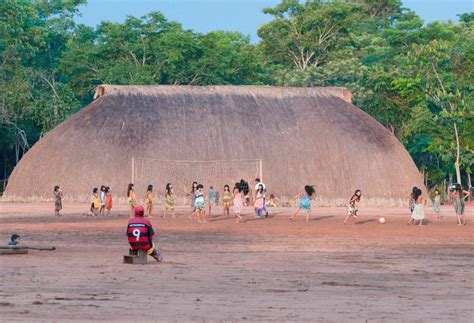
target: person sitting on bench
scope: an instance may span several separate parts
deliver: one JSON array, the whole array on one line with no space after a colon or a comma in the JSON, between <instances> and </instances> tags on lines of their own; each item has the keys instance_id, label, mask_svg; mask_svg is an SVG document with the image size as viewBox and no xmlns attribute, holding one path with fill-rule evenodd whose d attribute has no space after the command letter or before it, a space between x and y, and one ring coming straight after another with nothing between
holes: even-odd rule
<instances>
[{"instance_id":1,"label":"person sitting on bench","mask_svg":"<svg viewBox=\"0 0 474 323\"><path fill-rule=\"evenodd\" d=\"M144 207L140 205L136 205L134 209L135 216L129 219L127 227L127 235L131 250L136 251L143 250L147 252L147 255L149 255L159 262L163 259L160 255L159 249L155 247L152 241L155 235L153 228L149 220L144 218Z\"/></svg>"},{"instance_id":2,"label":"person sitting on bench","mask_svg":"<svg viewBox=\"0 0 474 323\"><path fill-rule=\"evenodd\" d=\"M19 244L20 242L20 236L17 234L13 234L11 237L11 238L7 245L10 246L15 246Z\"/></svg>"}]
</instances>

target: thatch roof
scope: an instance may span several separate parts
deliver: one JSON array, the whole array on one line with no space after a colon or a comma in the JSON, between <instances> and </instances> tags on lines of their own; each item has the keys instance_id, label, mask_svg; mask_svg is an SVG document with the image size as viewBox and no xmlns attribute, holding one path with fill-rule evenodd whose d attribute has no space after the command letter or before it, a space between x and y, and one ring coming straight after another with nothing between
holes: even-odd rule
<instances>
[{"instance_id":1,"label":"thatch roof","mask_svg":"<svg viewBox=\"0 0 474 323\"><path fill-rule=\"evenodd\" d=\"M53 185L60 185L69 196L82 196L88 194L92 188L104 183L112 187L116 195L123 195L131 176L131 160L133 156L166 160L214 160L263 159L264 179L271 192L279 196L288 196L298 193L305 184L315 184L319 196L329 200L348 197L356 188L363 189L365 197L387 199L405 199L412 186L422 186L422 179L408 152L391 133L370 116L350 103L352 94L341 88L296 88L261 86L128 86L102 85L97 88L95 101L48 133L22 159L12 174L5 195L10 196L30 196L51 197ZM155 183L161 190L165 183Z\"/></svg>"}]
</instances>

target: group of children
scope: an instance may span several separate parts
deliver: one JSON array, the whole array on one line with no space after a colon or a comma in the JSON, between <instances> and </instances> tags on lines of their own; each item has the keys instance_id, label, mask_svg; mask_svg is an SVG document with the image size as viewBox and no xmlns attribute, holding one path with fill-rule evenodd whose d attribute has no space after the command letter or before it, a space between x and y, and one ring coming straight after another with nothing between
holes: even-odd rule
<instances>
[{"instance_id":1,"label":"group of children","mask_svg":"<svg viewBox=\"0 0 474 323\"><path fill-rule=\"evenodd\" d=\"M422 197L422 190L417 187L413 187L409 199L409 207L411 215L410 219L406 225L414 224L418 221L418 225L422 226L425 216L424 207L427 203L426 199ZM458 225L466 225L466 219L464 214L465 208L465 200L472 194L468 191L463 189L460 184L455 184L450 188L453 200L453 204L455 211ZM441 194L439 190L435 190L435 193L433 203L433 209L436 214L437 212L437 220L442 220L441 211Z\"/></svg>"},{"instance_id":2,"label":"group of children","mask_svg":"<svg viewBox=\"0 0 474 323\"><path fill-rule=\"evenodd\" d=\"M243 207L249 205L251 199L249 185L243 178L240 182L236 182L231 193L230 186L226 184L224 186L221 199L219 193L214 191L212 185L209 190L209 196L207 197L203 190L204 186L195 182L192 183L191 190L186 194L190 199L190 204L192 212L189 218L193 220L195 219L200 223L207 223L207 218L211 216L212 208L213 204L217 206L222 202L224 216L229 217L231 207L233 208L233 212L237 219L236 223L240 223L244 221L243 214ZM256 193L255 197L254 206L256 217L261 217L265 211L265 217L268 217L268 212L266 208L266 188L265 184L261 182L259 178L255 178L255 189ZM206 209L209 212L206 214Z\"/></svg>"},{"instance_id":3,"label":"group of children","mask_svg":"<svg viewBox=\"0 0 474 323\"><path fill-rule=\"evenodd\" d=\"M171 183L167 183L165 187L165 201L164 205L165 209L164 211L163 218L166 218L167 213L171 212L172 216L175 217L175 213L176 197L174 193L173 188ZM144 198L145 210L145 217L153 217L153 206L155 197L153 185L148 185L146 193ZM134 217L134 210L137 205L137 201L136 194L134 188L134 183L129 183L127 190L127 198L129 206L130 213L130 217Z\"/></svg>"},{"instance_id":4,"label":"group of children","mask_svg":"<svg viewBox=\"0 0 474 323\"><path fill-rule=\"evenodd\" d=\"M109 215L112 208L112 193L109 187L102 185L99 192L99 188L93 188L89 213L86 215L90 216L95 215L95 216L102 215Z\"/></svg>"},{"instance_id":5,"label":"group of children","mask_svg":"<svg viewBox=\"0 0 474 323\"><path fill-rule=\"evenodd\" d=\"M191 219L196 219L200 223L207 223L207 218L211 216L212 206L222 204L224 216L230 217L231 206L236 219L236 224L244 221L243 208L251 205L251 199L249 185L244 179L234 185L232 192L229 185L225 184L221 196L210 186L208 199L204 191L204 185L192 182L191 190L187 194L190 199L190 205L192 209ZM112 193L109 187L102 185L100 189L94 188L92 193L90 211L88 215L108 215L112 208ZM268 217L267 206L276 207L276 200L273 193L267 201L266 194L267 186L256 177L255 182L255 194L253 204L256 218ZM414 224L418 220L418 225L422 225L425 217L424 207L426 202L422 195L422 190L414 186L409 198L410 219L407 225ZM466 225L466 219L464 213L466 199L472 194L468 191L462 189L461 185L457 184L451 187L454 208L456 213L458 225ZM311 210L311 202L316 194L313 186L306 185L303 191L297 195L293 199L297 200L297 211L289 218L292 222L301 211L306 212L306 222L310 220ZM169 212L175 218L176 197L171 183L165 185L165 197L163 219ZM350 218L357 218L362 194L361 190L357 189L349 200L347 215L344 221L345 226ZM148 185L144 198L145 210L145 216L152 217L154 198L153 185ZM133 183L129 183L127 191L127 196L131 218L134 214L134 211L137 201ZM63 192L59 186L54 186L55 206L55 215L61 215ZM437 220L441 220L441 194L439 190L435 190L433 208L437 215Z\"/></svg>"}]
</instances>

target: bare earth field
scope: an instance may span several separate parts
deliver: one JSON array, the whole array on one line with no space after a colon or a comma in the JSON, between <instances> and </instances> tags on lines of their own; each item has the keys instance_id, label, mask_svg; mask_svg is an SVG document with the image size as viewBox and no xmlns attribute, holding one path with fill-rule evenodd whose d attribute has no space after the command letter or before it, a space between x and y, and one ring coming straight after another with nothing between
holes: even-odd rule
<instances>
[{"instance_id":1,"label":"bare earth field","mask_svg":"<svg viewBox=\"0 0 474 323\"><path fill-rule=\"evenodd\" d=\"M218 320L279 321L297 320L328 321L470 321L474 321L474 247L474 206L467 206L468 225L461 227L456 225L452 206L443 206L443 221L436 221L433 212L428 208L424 227L406 226L408 211L401 208L362 208L360 217L347 226L342 225L346 208L315 208L310 223L305 223L302 215L295 223L287 220L293 209L287 208L270 209L272 218L258 221L250 215L245 223L237 225L233 218L215 217L207 224L197 224L188 219L189 209L180 208L176 219L154 217L152 221L158 234L156 241L162 250L164 261L160 264L149 257L147 265L122 265L122 256L127 253L125 206L118 206L110 217L83 217L87 204L66 204L62 217L54 217L52 203L0 203L0 238L3 245L12 233L20 233L23 245L53 245L58 248L55 252L33 251L26 255L0 256L0 321L91 321L96 320L119 321L142 321L165 320L188 321ZM378 215L384 215L388 222L382 225L378 221Z\"/></svg>"}]
</instances>

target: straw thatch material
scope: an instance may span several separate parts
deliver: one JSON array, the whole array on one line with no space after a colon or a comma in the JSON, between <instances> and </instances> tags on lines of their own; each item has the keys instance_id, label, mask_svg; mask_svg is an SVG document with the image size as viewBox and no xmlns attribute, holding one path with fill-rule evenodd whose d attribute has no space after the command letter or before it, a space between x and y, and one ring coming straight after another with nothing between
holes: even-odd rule
<instances>
[{"instance_id":1,"label":"straw thatch material","mask_svg":"<svg viewBox=\"0 0 474 323\"><path fill-rule=\"evenodd\" d=\"M131 176L131 158L135 156L168 160L211 160L262 159L264 179L270 191L278 196L289 196L300 192L305 184L315 184L319 197L328 200L347 199L357 187L364 191L364 197L376 199L405 199L413 185L423 187L421 176L407 151L391 133L370 116L350 103L352 94L341 88L294 88L259 86L215 86L203 87L181 86L126 86L102 85L97 88L95 101L48 133L24 156L11 175L5 196L51 198L54 185L60 185L68 197L79 197L90 194L90 189L103 183L111 186L117 196L123 196Z\"/></svg>"}]
</instances>

